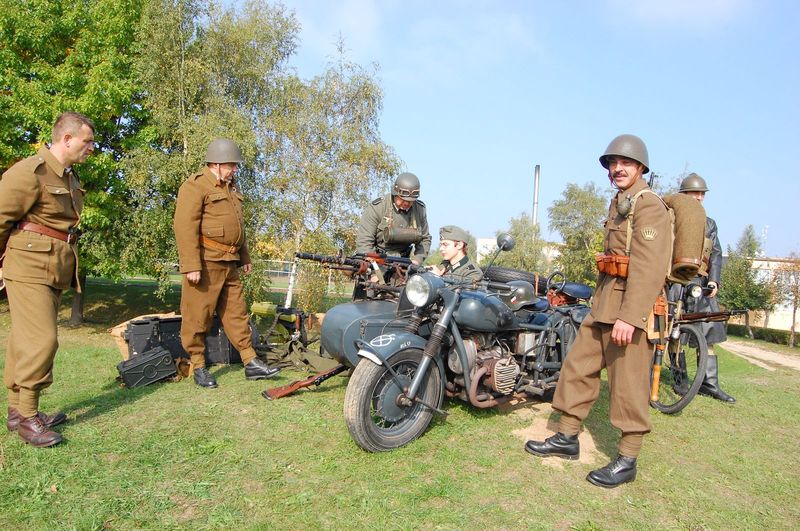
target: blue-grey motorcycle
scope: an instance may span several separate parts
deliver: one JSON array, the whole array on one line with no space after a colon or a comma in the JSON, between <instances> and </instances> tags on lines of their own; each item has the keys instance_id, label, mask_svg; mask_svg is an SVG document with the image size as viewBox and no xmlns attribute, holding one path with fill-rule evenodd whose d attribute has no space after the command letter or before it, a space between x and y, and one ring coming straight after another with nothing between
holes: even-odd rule
<instances>
[{"instance_id":1,"label":"blue-grey motorcycle","mask_svg":"<svg viewBox=\"0 0 800 531\"><path fill-rule=\"evenodd\" d=\"M442 409L446 397L459 398L479 408L492 408L518 397L543 396L554 388L566 353L588 308L585 302L591 297L589 286L567 282L563 275L553 274L546 282L546 294L560 296L556 306L539 297L532 283L524 280L464 282L423 272L409 278L400 305L411 309L397 311L394 318L384 319L381 330L367 338L353 341L356 360L345 395L344 415L350 434L360 447L370 452L389 451L403 446L425 433L434 414L447 415ZM498 252L513 249L513 238L502 234L498 239ZM362 333L370 320L361 320L359 324Z\"/></svg>"}]
</instances>

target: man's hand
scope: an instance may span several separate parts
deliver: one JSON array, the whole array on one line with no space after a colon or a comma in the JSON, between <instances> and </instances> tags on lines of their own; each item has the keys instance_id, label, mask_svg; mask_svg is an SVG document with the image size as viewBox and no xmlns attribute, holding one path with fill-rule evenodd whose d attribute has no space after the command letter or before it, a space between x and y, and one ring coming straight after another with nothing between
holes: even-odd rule
<instances>
[{"instance_id":1,"label":"man's hand","mask_svg":"<svg viewBox=\"0 0 800 531\"><path fill-rule=\"evenodd\" d=\"M252 270L252 264L250 263L246 264L245 263L242 267L242 273L246 275L250 273Z\"/></svg>"},{"instance_id":2,"label":"man's hand","mask_svg":"<svg viewBox=\"0 0 800 531\"><path fill-rule=\"evenodd\" d=\"M625 346L631 343L633 334L635 327L627 322L617 319L613 327L611 337L614 344L618 346Z\"/></svg>"},{"instance_id":3,"label":"man's hand","mask_svg":"<svg viewBox=\"0 0 800 531\"><path fill-rule=\"evenodd\" d=\"M188 272L186 273L186 277L189 283L193 284L197 284L200 281L201 277L201 272L199 271L191 271L193 272Z\"/></svg>"},{"instance_id":4,"label":"man's hand","mask_svg":"<svg viewBox=\"0 0 800 531\"><path fill-rule=\"evenodd\" d=\"M420 265L420 261L415 259L411 259L411 263L414 265Z\"/></svg>"},{"instance_id":5,"label":"man's hand","mask_svg":"<svg viewBox=\"0 0 800 531\"><path fill-rule=\"evenodd\" d=\"M441 276L445 273L445 269L441 267L434 265L430 267L430 271L436 275Z\"/></svg>"}]
</instances>

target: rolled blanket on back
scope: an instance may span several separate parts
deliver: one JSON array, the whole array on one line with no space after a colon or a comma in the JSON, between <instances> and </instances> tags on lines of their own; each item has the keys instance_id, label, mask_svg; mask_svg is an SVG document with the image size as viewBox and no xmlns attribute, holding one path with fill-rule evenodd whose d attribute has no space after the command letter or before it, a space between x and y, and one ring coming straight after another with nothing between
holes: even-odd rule
<instances>
[{"instance_id":1,"label":"rolled blanket on back","mask_svg":"<svg viewBox=\"0 0 800 531\"><path fill-rule=\"evenodd\" d=\"M673 249L671 272L671 277L675 280L686 282L701 273L701 268L703 264L703 251L705 236L706 214L701 202L688 195L678 193L663 197L664 202L673 210L675 221L674 232L675 238Z\"/></svg>"}]
</instances>

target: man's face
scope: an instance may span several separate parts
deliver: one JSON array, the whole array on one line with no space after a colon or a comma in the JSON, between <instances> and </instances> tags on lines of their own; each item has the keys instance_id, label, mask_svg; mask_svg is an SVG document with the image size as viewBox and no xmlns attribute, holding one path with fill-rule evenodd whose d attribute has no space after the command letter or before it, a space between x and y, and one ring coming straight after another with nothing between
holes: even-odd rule
<instances>
[{"instance_id":1,"label":"man's face","mask_svg":"<svg viewBox=\"0 0 800 531\"><path fill-rule=\"evenodd\" d=\"M607 157L608 169L608 174L610 181L621 190L626 190L631 187L642 174L644 170L644 166L640 163L632 159L625 157L612 155Z\"/></svg>"},{"instance_id":2,"label":"man's face","mask_svg":"<svg viewBox=\"0 0 800 531\"><path fill-rule=\"evenodd\" d=\"M63 138L64 144L66 148L67 164L69 166L76 163L83 163L94 150L94 135L91 128L83 124L77 134L73 135L69 133L65 134Z\"/></svg>"},{"instance_id":3,"label":"man's face","mask_svg":"<svg viewBox=\"0 0 800 531\"><path fill-rule=\"evenodd\" d=\"M690 191L686 192L683 192L687 195L696 199L700 202L702 203L704 199L705 195L705 192L697 191Z\"/></svg>"},{"instance_id":4,"label":"man's face","mask_svg":"<svg viewBox=\"0 0 800 531\"><path fill-rule=\"evenodd\" d=\"M443 259L451 262L455 259L461 259L461 251L463 247L463 242L461 242L450 240L441 240L439 249Z\"/></svg>"},{"instance_id":5,"label":"man's face","mask_svg":"<svg viewBox=\"0 0 800 531\"><path fill-rule=\"evenodd\" d=\"M410 209L413 203L413 201L406 200L399 196L394 196L394 204L398 209L406 211Z\"/></svg>"},{"instance_id":6,"label":"man's face","mask_svg":"<svg viewBox=\"0 0 800 531\"><path fill-rule=\"evenodd\" d=\"M215 163L210 165L212 172L216 175L218 179L223 181L228 182L232 179L238 169L238 164L234 162L227 163Z\"/></svg>"}]
</instances>

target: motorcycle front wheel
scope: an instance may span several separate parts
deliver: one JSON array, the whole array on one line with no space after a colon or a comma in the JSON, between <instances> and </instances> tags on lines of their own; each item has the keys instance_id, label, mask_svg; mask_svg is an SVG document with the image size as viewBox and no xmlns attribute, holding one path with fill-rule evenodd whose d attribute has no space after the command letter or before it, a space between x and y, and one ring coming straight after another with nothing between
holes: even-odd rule
<instances>
[{"instance_id":1,"label":"motorcycle front wheel","mask_svg":"<svg viewBox=\"0 0 800 531\"><path fill-rule=\"evenodd\" d=\"M410 385L422 359L422 351L418 349L405 349L392 356L388 361L399 377L399 383L385 367L366 360L358 363L347 386L344 403L344 418L351 436L360 447L371 452L389 451L404 446L424 433L431 421L433 413L429 408L417 402L407 407L398 402ZM441 407L443 396L442 376L436 363L431 363L417 395L420 400L437 408Z\"/></svg>"}]
</instances>

